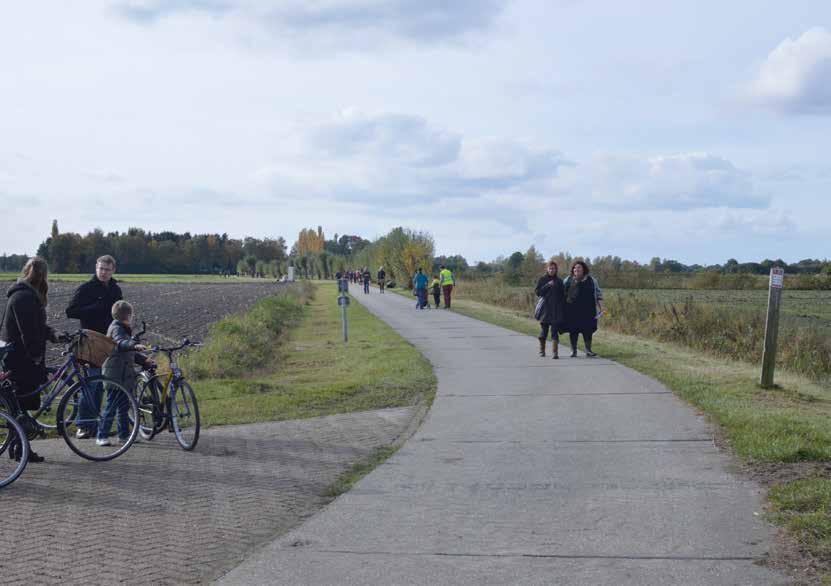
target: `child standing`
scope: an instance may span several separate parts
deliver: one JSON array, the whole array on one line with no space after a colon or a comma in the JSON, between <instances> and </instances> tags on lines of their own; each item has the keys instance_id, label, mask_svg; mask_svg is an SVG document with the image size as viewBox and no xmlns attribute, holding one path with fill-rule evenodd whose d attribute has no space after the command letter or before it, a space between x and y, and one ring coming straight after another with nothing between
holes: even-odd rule
<instances>
[{"instance_id":1,"label":"child standing","mask_svg":"<svg viewBox=\"0 0 831 586\"><path fill-rule=\"evenodd\" d=\"M132 338L133 308L128 302L120 300L113 305L111 313L113 320L108 329L107 334L116 344L115 352L102 365L102 374L119 382L128 390L135 393L136 375L133 364L138 364L144 367L152 367L154 362L138 352L147 351L147 347L138 343ZM128 410L129 404L121 393L106 389L106 402L97 434L96 444L100 446L111 445L109 435L115 418L119 441L125 441L130 437Z\"/></svg>"},{"instance_id":2,"label":"child standing","mask_svg":"<svg viewBox=\"0 0 831 586\"><path fill-rule=\"evenodd\" d=\"M438 276L434 275L431 285L431 291L433 296L436 309L440 308L439 307L441 294L441 287L440 282Z\"/></svg>"}]
</instances>

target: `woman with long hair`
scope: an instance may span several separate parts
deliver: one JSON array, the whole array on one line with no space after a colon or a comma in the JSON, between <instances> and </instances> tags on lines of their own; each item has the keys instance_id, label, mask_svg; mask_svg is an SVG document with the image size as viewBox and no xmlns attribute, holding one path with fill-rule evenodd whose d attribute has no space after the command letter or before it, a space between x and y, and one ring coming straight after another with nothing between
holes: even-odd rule
<instances>
[{"instance_id":1,"label":"woman with long hair","mask_svg":"<svg viewBox=\"0 0 831 586\"><path fill-rule=\"evenodd\" d=\"M569 333L571 348L571 357L576 357L578 338L582 333L587 357L592 357L596 356L592 349L592 337L597 328L597 319L602 311L603 294L595 278L589 275L590 270L585 262L579 260L573 263L570 276L564 281L565 293L565 328Z\"/></svg>"},{"instance_id":2,"label":"woman with long hair","mask_svg":"<svg viewBox=\"0 0 831 586\"><path fill-rule=\"evenodd\" d=\"M40 396L32 393L47 379L45 358L47 341L57 342L55 331L46 324L46 308L48 301L48 266L45 260L39 257L33 257L27 261L18 280L7 292L8 299L0 330L3 340L13 348L5 357L5 365L10 372L10 378L14 383L20 407L27 410L37 410L40 405ZM28 462L42 462L43 458L32 451Z\"/></svg>"},{"instance_id":3,"label":"woman with long hair","mask_svg":"<svg viewBox=\"0 0 831 586\"><path fill-rule=\"evenodd\" d=\"M559 333L562 328L565 319L564 298L564 287L563 282L558 276L558 264L553 260L548 263L546 273L538 279L535 289L535 293L540 300L541 305L537 317L541 327L539 339L539 353L540 357L545 357L545 346L550 332L552 343L552 359L558 359Z\"/></svg>"}]
</instances>

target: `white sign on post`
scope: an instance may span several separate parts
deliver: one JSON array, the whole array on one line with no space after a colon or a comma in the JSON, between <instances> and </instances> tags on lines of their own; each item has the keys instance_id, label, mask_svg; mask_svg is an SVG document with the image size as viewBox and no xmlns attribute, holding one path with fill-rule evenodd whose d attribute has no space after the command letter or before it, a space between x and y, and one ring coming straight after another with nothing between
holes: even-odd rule
<instances>
[{"instance_id":1,"label":"white sign on post","mask_svg":"<svg viewBox=\"0 0 831 586\"><path fill-rule=\"evenodd\" d=\"M779 268L775 268L771 270L770 281L770 287L779 289L783 288L784 282L784 269Z\"/></svg>"}]
</instances>

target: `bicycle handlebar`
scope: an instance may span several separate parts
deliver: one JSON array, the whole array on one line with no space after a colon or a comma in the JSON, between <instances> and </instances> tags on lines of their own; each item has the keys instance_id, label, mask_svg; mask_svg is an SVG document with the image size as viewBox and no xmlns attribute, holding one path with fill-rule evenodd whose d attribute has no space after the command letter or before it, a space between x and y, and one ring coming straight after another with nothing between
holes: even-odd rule
<instances>
[{"instance_id":1,"label":"bicycle handlebar","mask_svg":"<svg viewBox=\"0 0 831 586\"><path fill-rule=\"evenodd\" d=\"M189 339L185 338L179 346L164 348L157 346L153 346L150 350L150 352L155 353L163 352L166 353L171 353L183 349L187 347L200 347L203 345L202 343L192 342Z\"/></svg>"}]
</instances>

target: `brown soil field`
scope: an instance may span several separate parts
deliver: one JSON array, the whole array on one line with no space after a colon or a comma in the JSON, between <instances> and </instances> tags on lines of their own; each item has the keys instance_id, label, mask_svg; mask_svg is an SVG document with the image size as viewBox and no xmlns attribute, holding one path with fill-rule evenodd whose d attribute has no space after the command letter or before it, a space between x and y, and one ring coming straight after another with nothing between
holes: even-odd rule
<instances>
[{"instance_id":1,"label":"brown soil field","mask_svg":"<svg viewBox=\"0 0 831 586\"><path fill-rule=\"evenodd\" d=\"M273 282L257 283L187 284L140 284L120 283L125 300L129 301L135 307L138 329L142 320L147 322L148 333L147 342L167 345L179 341L184 337L188 337L193 341L201 341L207 336L209 325L231 314L246 310L259 299L277 291L280 285ZM77 285L73 283L54 282L50 284L47 318L49 325L59 331L76 331L80 322L66 318L65 310ZM49 344L49 362L54 363L60 360L61 345ZM12 282L1 282L0 315L4 312L7 299L5 293Z\"/></svg>"}]
</instances>

